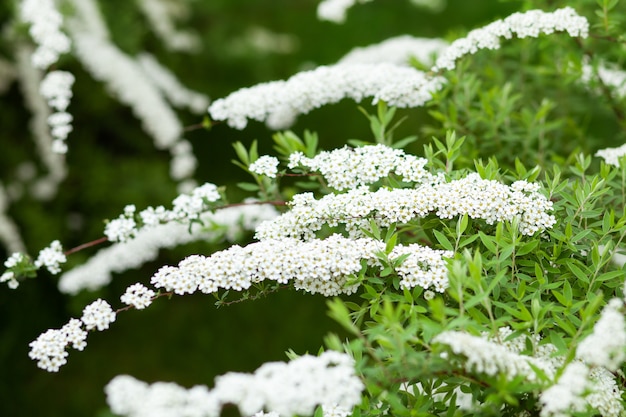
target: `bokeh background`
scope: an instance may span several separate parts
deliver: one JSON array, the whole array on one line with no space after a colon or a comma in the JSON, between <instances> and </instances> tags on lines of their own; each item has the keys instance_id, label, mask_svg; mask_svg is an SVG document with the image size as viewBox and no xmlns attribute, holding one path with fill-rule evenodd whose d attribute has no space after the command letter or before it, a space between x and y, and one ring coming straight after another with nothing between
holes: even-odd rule
<instances>
[{"instance_id":1,"label":"bokeh background","mask_svg":"<svg viewBox=\"0 0 626 417\"><path fill-rule=\"evenodd\" d=\"M103 388L114 376L125 373L146 381L174 381L185 386L211 384L215 376L230 371L252 371L266 361L287 359L284 352L292 348L296 353L317 352L328 332L341 332L325 314L325 298L282 291L263 299L216 309L213 298L200 295L160 299L147 310L121 314L108 332L90 334L85 352L70 351L69 363L56 375L40 370L28 357L28 343L48 328L57 328L80 313L86 304L99 297L115 302L126 287L135 282L147 282L158 266L175 263L191 253L207 254L227 246L223 243L197 243L162 252L158 260L115 277L114 282L104 289L71 297L58 293L57 278L44 271L15 291L0 287L0 416L108 416ZM316 0L189 0L191 11L185 25L199 35L203 44L197 53L172 53L155 36L132 0L99 1L116 44L131 55L144 51L154 54L189 87L216 99L244 86L287 77L303 69L333 63L355 46L363 46L402 34L450 38L522 8L522 2L449 0L445 9L438 13L414 7L408 0L377 1L353 8L343 26L316 19ZM127 203L138 207L168 205L176 195L176 186L168 175L169 154L154 149L152 142L128 108L117 101L69 55L62 58L58 67L72 72L77 78L69 111L74 117L74 131L69 135L68 176L55 199L44 202L26 196L11 205L9 213L19 227L30 252L34 254L57 238L68 248L102 237L103 219L117 217ZM258 138L261 151L271 152L271 132L261 123L252 122L243 132L222 125L189 131L187 136L200 162L195 178L199 181L231 186L246 175L229 161L235 157L231 144L236 140L248 144ZM34 142L28 128L29 115L16 82L0 96L0 179L8 184L17 174L20 163L34 158ZM344 101L299 118L293 130L300 133L306 128L319 132L322 148L331 149L351 138L370 139L368 124L353 102ZM270 52L253 47L259 28L287 36L287 50ZM420 135L422 125L431 121L425 109L401 112L410 116L400 132ZM13 17L15 2L1 1L0 21ZM79 264L97 251L95 247L70 256L69 265ZM0 38L0 55L11 60L12 44ZM179 111L186 126L200 123L203 118ZM1 259L10 255L0 248Z\"/></svg>"}]
</instances>

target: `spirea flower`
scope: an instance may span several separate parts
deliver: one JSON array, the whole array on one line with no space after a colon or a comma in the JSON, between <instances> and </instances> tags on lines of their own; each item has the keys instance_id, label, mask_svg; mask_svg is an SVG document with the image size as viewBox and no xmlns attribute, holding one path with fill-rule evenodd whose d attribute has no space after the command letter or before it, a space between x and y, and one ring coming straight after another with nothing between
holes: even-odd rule
<instances>
[{"instance_id":1,"label":"spirea flower","mask_svg":"<svg viewBox=\"0 0 626 417\"><path fill-rule=\"evenodd\" d=\"M363 228L369 228L369 217L385 228L393 223L406 223L416 218L420 218L432 213L443 220L466 214L472 218L485 220L487 224L518 219L520 232L525 235L532 235L536 232L552 227L556 220L549 212L552 208L552 204L546 197L539 193L539 186L525 181L518 181L509 186L494 180L484 180L474 172L461 179L435 184L424 184L414 189L392 189L382 188L373 192L366 187L356 188L342 194L329 194L316 201L312 193L303 193L294 196L290 205L291 210L272 220L263 223L257 227L256 238L261 239L277 239L288 237L311 239L324 224L333 227L343 223L352 238L363 236Z\"/></svg>"},{"instance_id":2,"label":"spirea flower","mask_svg":"<svg viewBox=\"0 0 626 417\"><path fill-rule=\"evenodd\" d=\"M325 406L329 416L343 416L341 409L346 411L345 416L361 401L361 393L364 388L363 384L355 374L353 360L345 354L327 350L318 357L304 355L287 363L273 362L264 364L252 374L230 373L217 377L212 391L202 385L187 389L172 383L159 382L150 385L126 375L117 376L105 388L108 405L115 414L127 417L166 415L170 417L180 417L192 415L196 417L218 417L224 404L232 404L238 407L241 415L279 416L303 415L313 415L315 408L319 405Z\"/></svg>"},{"instance_id":3,"label":"spirea flower","mask_svg":"<svg viewBox=\"0 0 626 417\"><path fill-rule=\"evenodd\" d=\"M433 69L435 72L454 69L456 60L465 55L475 53L481 49L499 49L501 38L510 39L515 35L520 38L537 37L542 33L549 34L566 31L571 37L588 37L589 24L586 18L578 15L572 7L566 7L552 12L544 12L540 10L532 10L522 13L515 13L502 20L497 20L483 27L469 32L467 36L456 40L440 54Z\"/></svg>"},{"instance_id":4,"label":"spirea flower","mask_svg":"<svg viewBox=\"0 0 626 417\"><path fill-rule=\"evenodd\" d=\"M568 365L556 384L544 391L540 396L539 402L541 407L540 417L567 417L572 415L572 413L585 411L587 407L587 403L584 398L585 392L589 384L588 381L589 369L584 364L577 362L573 362Z\"/></svg>"},{"instance_id":5,"label":"spirea flower","mask_svg":"<svg viewBox=\"0 0 626 417\"><path fill-rule=\"evenodd\" d=\"M308 158L300 152L295 152L290 155L288 167L292 169L298 167L321 173L324 179L329 186L341 191L371 184L394 173L400 176L403 181L420 183L425 182L442 182L442 178L431 174L424 168L427 162L425 158L419 158L382 144L354 148L346 146L332 151L323 151L312 158Z\"/></svg>"},{"instance_id":6,"label":"spirea flower","mask_svg":"<svg viewBox=\"0 0 626 417\"><path fill-rule=\"evenodd\" d=\"M607 164L612 165L619 168L619 159L626 154L626 144L622 145L623 146L612 148L607 148L599 150L596 152L595 156L603 158Z\"/></svg>"},{"instance_id":7,"label":"spirea flower","mask_svg":"<svg viewBox=\"0 0 626 417\"><path fill-rule=\"evenodd\" d=\"M624 318L624 313L619 310L624 307L624 303L621 299L613 298L603 310L601 315L594 327L592 334L579 343L576 353L578 357L590 365L602 366L612 371L618 370L626 359L626 321Z\"/></svg>"},{"instance_id":8,"label":"spirea flower","mask_svg":"<svg viewBox=\"0 0 626 417\"><path fill-rule=\"evenodd\" d=\"M30 358L37 361L37 366L42 369L52 372L57 372L61 366L67 363L67 358L68 354L65 349L68 342L63 331L54 329L50 329L43 333L34 341L29 344L30 348L29 355Z\"/></svg>"},{"instance_id":9,"label":"spirea flower","mask_svg":"<svg viewBox=\"0 0 626 417\"><path fill-rule=\"evenodd\" d=\"M177 267L163 266L151 279L152 285L180 295L193 293L198 290L204 293L213 293L221 289L242 291L257 283L267 280L283 284L293 282L295 288L304 290L312 294L320 293L325 296L354 293L360 284L347 285L348 278L362 269L361 260L367 260L372 266L380 265L375 254L384 249L384 243L370 238L349 239L337 234L323 240L316 239L305 242L295 239L267 240L250 244L244 247L234 246L209 256L193 255L181 261ZM405 253L410 253L405 266L398 269L403 285L408 288L418 285L425 288L432 287L441 292L447 285L447 270L441 257L453 255L448 252L434 250L416 245L405 247L398 245L390 255L390 259L395 259Z\"/></svg>"},{"instance_id":10,"label":"spirea flower","mask_svg":"<svg viewBox=\"0 0 626 417\"><path fill-rule=\"evenodd\" d=\"M333 66L322 66L310 71L301 72L284 81L274 81L239 90L224 98L214 101L208 109L213 120L226 120L229 126L239 129L245 128L249 119L260 121L278 120L291 121L299 114L305 114L324 105L335 103L345 98L349 98L359 102L366 97L373 97L374 104L381 100L392 106L405 108L422 106L431 98L433 93L442 88L445 79L438 77L429 77L424 73L412 68L385 63L376 64L340 64ZM282 129L288 126L271 125L272 129Z\"/></svg>"},{"instance_id":11,"label":"spirea flower","mask_svg":"<svg viewBox=\"0 0 626 417\"><path fill-rule=\"evenodd\" d=\"M40 86L40 92L45 99L47 100L50 107L60 112L64 112L69 105L72 94L71 88L75 80L74 76L70 72L57 70L47 73ZM64 120L69 123L72 120Z\"/></svg>"},{"instance_id":12,"label":"spirea flower","mask_svg":"<svg viewBox=\"0 0 626 417\"><path fill-rule=\"evenodd\" d=\"M467 372L473 372L495 376L503 373L509 381L521 375L529 381L537 381L537 376L530 364L540 369L549 377L553 378L556 370L555 365L548 359L549 353L540 358L524 355L512 350L508 347L491 340L486 337L476 336L460 331L445 331L433 338L433 343L447 345L454 354L464 357L464 367Z\"/></svg>"},{"instance_id":13,"label":"spirea flower","mask_svg":"<svg viewBox=\"0 0 626 417\"><path fill-rule=\"evenodd\" d=\"M46 267L48 271L52 274L57 274L61 271L60 264L66 263L67 259L63 251L61 244L57 239L50 244L50 246L40 251L38 256L34 263L37 268Z\"/></svg>"},{"instance_id":14,"label":"spirea flower","mask_svg":"<svg viewBox=\"0 0 626 417\"><path fill-rule=\"evenodd\" d=\"M139 230L133 238L102 249L85 263L66 272L59 279L58 287L61 292L68 294L75 294L84 289L94 291L110 283L114 273L120 273L129 269L136 268L151 260L157 259L160 249L169 248L195 241L213 241L224 238L232 242L240 238L243 231L253 230L262 221L276 217L279 213L270 205L254 204L218 209L215 213L205 212L200 215L199 220L208 227L195 227L190 230L187 224L174 222L160 223L166 210L162 207L155 209L153 215L145 210L140 213L145 226ZM147 219L154 223L147 224Z\"/></svg>"},{"instance_id":15,"label":"spirea flower","mask_svg":"<svg viewBox=\"0 0 626 417\"><path fill-rule=\"evenodd\" d=\"M32 63L36 68L45 69L56 62L61 54L69 52L70 48L70 39L60 30L63 23L63 17L56 7L54 0L24 0L19 3L21 20L30 24L29 33L38 46L31 58Z\"/></svg>"},{"instance_id":16,"label":"spirea flower","mask_svg":"<svg viewBox=\"0 0 626 417\"><path fill-rule=\"evenodd\" d=\"M277 173L277 169L279 162L277 158L270 156L265 155L259 158L248 167L250 171L259 175L263 175L271 178L275 178Z\"/></svg>"},{"instance_id":17,"label":"spirea flower","mask_svg":"<svg viewBox=\"0 0 626 417\"><path fill-rule=\"evenodd\" d=\"M116 314L108 303L102 299L98 299L84 308L81 320L85 325L87 330L96 329L100 331L108 329L110 324L116 320Z\"/></svg>"},{"instance_id":18,"label":"spirea flower","mask_svg":"<svg viewBox=\"0 0 626 417\"><path fill-rule=\"evenodd\" d=\"M120 298L122 302L137 309L143 309L147 307L152 303L152 299L155 295L155 292L147 288L141 284L137 283L127 288L125 292Z\"/></svg>"},{"instance_id":19,"label":"spirea flower","mask_svg":"<svg viewBox=\"0 0 626 417\"><path fill-rule=\"evenodd\" d=\"M30 348L29 355L30 358L37 361L37 366L50 372L57 372L67 361L68 352L65 350L69 346L82 351L86 345L87 332L82 329L82 322L77 319L72 319L60 329L50 329L43 333L35 340L29 344Z\"/></svg>"}]
</instances>

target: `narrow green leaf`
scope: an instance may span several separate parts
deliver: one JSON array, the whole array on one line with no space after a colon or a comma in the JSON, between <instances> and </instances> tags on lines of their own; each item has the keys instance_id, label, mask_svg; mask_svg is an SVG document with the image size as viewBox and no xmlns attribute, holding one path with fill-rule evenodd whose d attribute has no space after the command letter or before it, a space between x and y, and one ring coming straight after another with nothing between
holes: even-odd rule
<instances>
[{"instance_id":1,"label":"narrow green leaf","mask_svg":"<svg viewBox=\"0 0 626 417\"><path fill-rule=\"evenodd\" d=\"M448 238L442 233L435 229L433 229L433 232L437 240L442 246L445 249L450 251L454 251L454 247Z\"/></svg>"}]
</instances>

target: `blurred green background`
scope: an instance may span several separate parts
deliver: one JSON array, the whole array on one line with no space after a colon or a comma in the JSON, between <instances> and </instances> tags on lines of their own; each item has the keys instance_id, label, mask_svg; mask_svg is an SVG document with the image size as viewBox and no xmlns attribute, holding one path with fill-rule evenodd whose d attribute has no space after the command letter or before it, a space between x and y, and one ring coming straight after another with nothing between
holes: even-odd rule
<instances>
[{"instance_id":1,"label":"blurred green background","mask_svg":"<svg viewBox=\"0 0 626 417\"><path fill-rule=\"evenodd\" d=\"M107 287L95 293L83 293L73 298L60 294L56 288L57 279L43 271L36 280L25 281L16 292L0 287L0 416L86 416L107 415L103 386L116 375L126 373L147 381L175 381L182 385L211 384L215 376L230 371L252 371L265 361L286 359L284 352L291 347L296 353L317 352L326 333L340 331L325 314L325 298L282 291L261 300L216 309L213 298L199 295L158 300L150 309L121 314L108 332L90 334L85 352L70 350L69 363L56 375L40 370L28 357L28 344L46 329L60 327L71 317L79 316L84 306L99 296L119 307L119 297L128 284L147 281L160 265L175 263L192 252L206 254L224 248L225 244L198 243L163 252L157 261L120 275ZM332 63L355 46L363 46L405 33L428 38L459 34L507 15L521 7L521 2L449 0L445 10L438 14L414 7L408 0L377 1L351 9L344 25L317 21L315 0L193 0L188 24L202 39L202 49L196 54L170 53L151 32L134 2L126 0L99 1L116 43L129 54L147 51L155 55L187 85L216 99L244 86L288 77L303 68ZM69 111L74 115L74 132L69 136L68 175L55 199L45 203L26 196L9 209L32 255L56 238L67 248L102 237L103 219L117 217L127 203L141 208L163 204L168 206L177 191L168 174L169 154L154 150L152 142L128 108L118 103L69 55L62 58L58 68L70 70L77 78ZM228 161L235 157L230 143L238 140L246 144L258 138L262 151L271 151L271 132L262 124L254 122L241 132L220 124L211 130L193 130L187 135L200 162L196 180L230 186L246 175ZM34 145L28 127L29 116L15 82L0 98L0 179L10 183L22 161L35 159ZM293 130L300 133L306 128L319 132L322 147L328 149L343 145L348 138L370 138L368 124L353 102L344 101L300 117ZM244 36L255 26L292 36L297 47L289 54L263 53L246 46ZM423 108L404 112L412 117L401 127L405 133L417 134L428 113ZM94 247L72 256L69 265L78 264L97 251ZM202 122L199 116L178 112L187 126ZM0 55L11 60L13 45L0 41ZM11 2L1 2L0 16L10 16L14 7ZM9 255L0 249L0 259Z\"/></svg>"}]
</instances>

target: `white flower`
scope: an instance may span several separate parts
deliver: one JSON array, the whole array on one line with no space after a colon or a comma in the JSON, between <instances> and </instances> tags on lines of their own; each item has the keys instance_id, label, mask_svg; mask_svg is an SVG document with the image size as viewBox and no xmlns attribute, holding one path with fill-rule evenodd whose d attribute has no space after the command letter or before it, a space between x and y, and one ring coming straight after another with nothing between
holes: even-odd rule
<instances>
[{"instance_id":1,"label":"white flower","mask_svg":"<svg viewBox=\"0 0 626 417\"><path fill-rule=\"evenodd\" d=\"M31 59L34 66L40 69L45 69L56 62L61 54L69 52L70 48L70 40L60 29L63 23L63 18L60 12L56 9L55 0L24 0L19 3L20 11L20 17L25 22L30 23L29 33L38 46Z\"/></svg>"},{"instance_id":2,"label":"white flower","mask_svg":"<svg viewBox=\"0 0 626 417\"><path fill-rule=\"evenodd\" d=\"M152 303L152 299L155 295L155 292L138 283L136 283L127 288L124 294L120 298L121 301L126 304L134 307L137 309L143 309L147 307Z\"/></svg>"},{"instance_id":3,"label":"white flower","mask_svg":"<svg viewBox=\"0 0 626 417\"><path fill-rule=\"evenodd\" d=\"M556 384L553 385L542 393L539 400L541 406L540 417L547 417L551 416L558 417L565 417L569 416L574 412L580 412L585 411L587 407L587 403L584 398L584 394L589 384L588 380L589 370L584 364L577 362L573 362L568 365Z\"/></svg>"},{"instance_id":4,"label":"white flower","mask_svg":"<svg viewBox=\"0 0 626 417\"><path fill-rule=\"evenodd\" d=\"M322 66L310 71L301 72L284 81L276 81L260 84L231 93L228 97L214 101L208 109L213 120L226 120L229 126L239 129L245 128L249 119L258 121L279 120L293 120L297 114L305 114L317 108L349 98L359 102L368 97L373 97L372 103L382 100L391 106L402 107L420 107L431 99L433 93L442 88L445 79L438 77L429 77L424 73L409 67L385 63L375 64L340 64L332 66ZM271 128L280 129L287 127L272 125Z\"/></svg>"},{"instance_id":5,"label":"white flower","mask_svg":"<svg viewBox=\"0 0 626 417\"><path fill-rule=\"evenodd\" d=\"M501 38L509 39L516 34L519 38L532 37L538 37L540 33L548 34L565 31L572 37L587 37L589 28L589 24L586 18L578 15L570 6L551 12L544 12L540 10L532 10L522 13L515 13L502 20L495 21L481 28L473 30L464 37L456 40L440 54L432 71L449 70L454 69L456 60L467 54L473 54L482 49L499 49Z\"/></svg>"},{"instance_id":6,"label":"white flower","mask_svg":"<svg viewBox=\"0 0 626 417\"><path fill-rule=\"evenodd\" d=\"M175 416L218 417L223 406L229 403L237 406L241 415L268 417L300 415L312 415L317 405L322 405L327 417L344 417L350 414L352 409L361 402L361 393L364 388L363 383L355 374L353 360L345 354L332 351L327 351L316 357L305 355L286 363L279 362L265 363L252 374L230 373L216 378L214 389L210 390L203 386L186 389L173 383L158 382L150 385L126 375L116 376L105 388L108 405L115 414L129 417L165 415Z\"/></svg>"},{"instance_id":7,"label":"white flower","mask_svg":"<svg viewBox=\"0 0 626 417\"><path fill-rule=\"evenodd\" d=\"M102 299L98 299L84 308L81 320L85 325L87 330L91 330L95 328L100 331L104 330L109 328L110 323L114 322L116 318L116 314L108 303Z\"/></svg>"},{"instance_id":8,"label":"white flower","mask_svg":"<svg viewBox=\"0 0 626 417\"><path fill-rule=\"evenodd\" d=\"M249 170L254 173L261 175L264 175L270 178L275 178L277 173L277 167L279 163L278 159L274 157L265 155L259 158L249 166Z\"/></svg>"},{"instance_id":9,"label":"white flower","mask_svg":"<svg viewBox=\"0 0 626 417\"><path fill-rule=\"evenodd\" d=\"M57 70L47 73L40 86L40 92L44 98L48 101L49 106L60 112L64 112L68 107L72 94L71 89L75 80L74 76L70 72ZM71 118L70 120L66 120L66 124L71 122Z\"/></svg>"},{"instance_id":10,"label":"white flower","mask_svg":"<svg viewBox=\"0 0 626 417\"><path fill-rule=\"evenodd\" d=\"M601 315L594 327L593 333L579 343L576 353L577 357L581 359L590 365L602 366L612 371L617 370L626 359L626 321L623 314L620 310L624 304L621 299L613 298L606 306L603 310Z\"/></svg>"},{"instance_id":11,"label":"white flower","mask_svg":"<svg viewBox=\"0 0 626 417\"><path fill-rule=\"evenodd\" d=\"M57 239L50 244L50 246L40 251L38 256L34 263L37 268L46 267L51 274L57 274L61 271L60 264L66 263L67 259L62 249L61 244Z\"/></svg>"}]
</instances>

